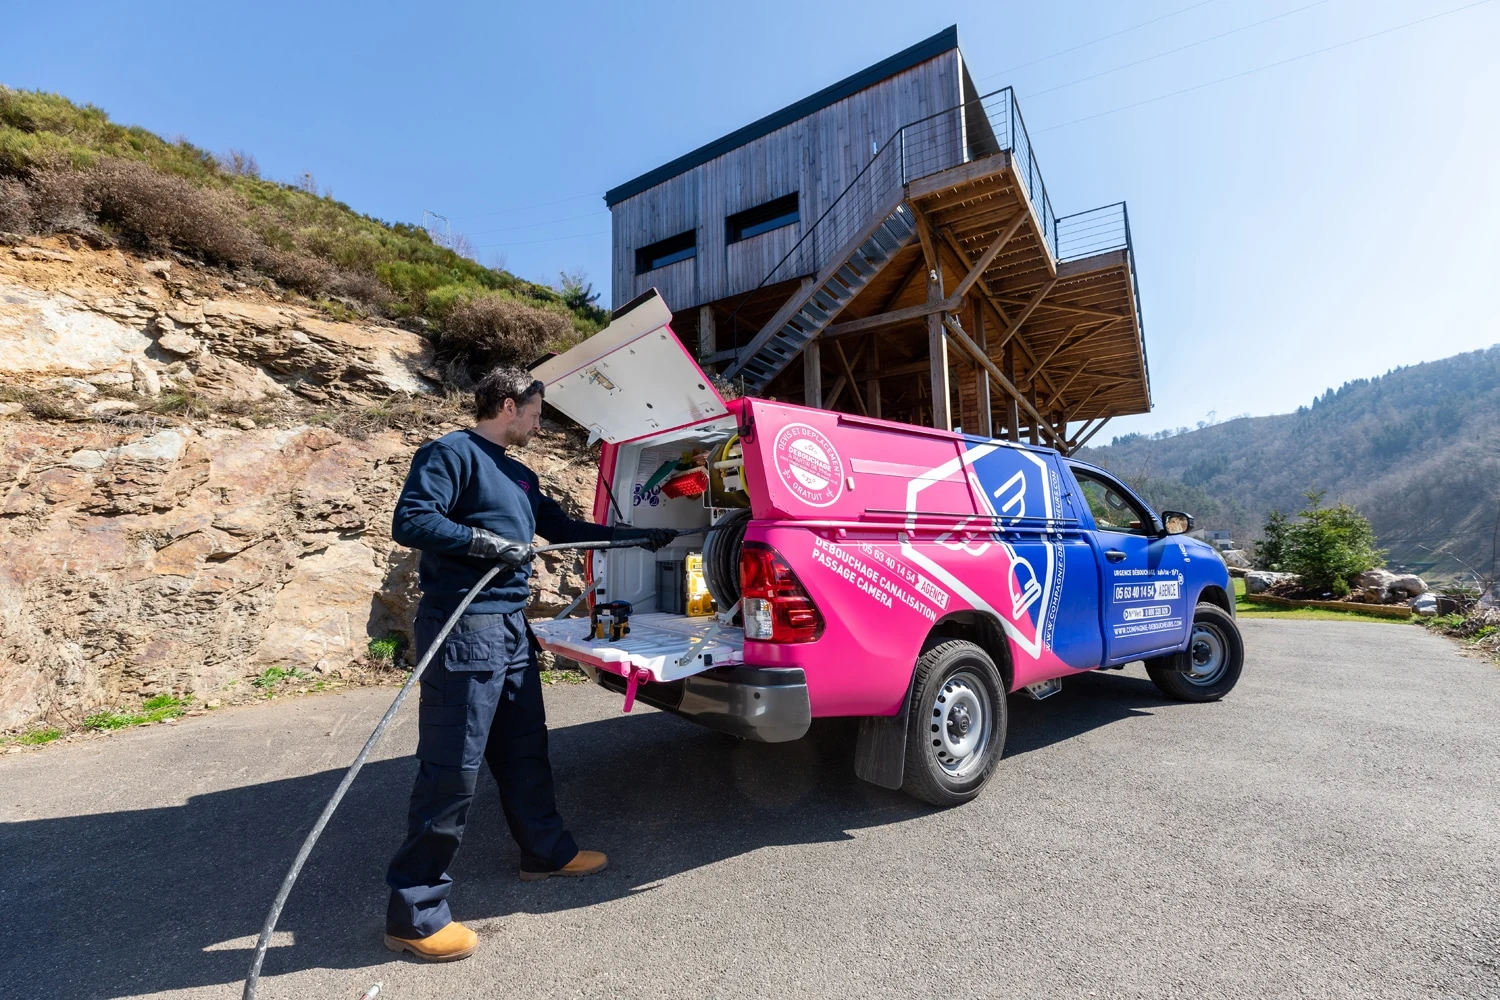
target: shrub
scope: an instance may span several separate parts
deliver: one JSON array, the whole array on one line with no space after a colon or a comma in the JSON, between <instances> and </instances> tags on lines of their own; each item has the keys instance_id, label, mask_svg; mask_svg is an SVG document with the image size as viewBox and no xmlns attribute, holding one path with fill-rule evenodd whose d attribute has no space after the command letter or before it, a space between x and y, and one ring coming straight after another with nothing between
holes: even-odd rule
<instances>
[{"instance_id":1,"label":"shrub","mask_svg":"<svg viewBox=\"0 0 1500 1000\"><path fill-rule=\"evenodd\" d=\"M406 640L404 635L398 632L390 632L380 637L372 637L368 643L368 651L370 658L379 661L394 662L399 659L404 648Z\"/></svg>"},{"instance_id":2,"label":"shrub","mask_svg":"<svg viewBox=\"0 0 1500 1000\"><path fill-rule=\"evenodd\" d=\"M1299 520L1286 526L1282 563L1286 570L1298 574L1306 588L1343 597L1349 593L1355 576L1382 564L1383 552L1376 547L1376 538L1368 520L1352 506L1342 502L1333 507L1322 507L1323 491L1308 491L1308 506L1299 512Z\"/></svg>"},{"instance_id":3,"label":"shrub","mask_svg":"<svg viewBox=\"0 0 1500 1000\"><path fill-rule=\"evenodd\" d=\"M501 365L527 365L549 348L565 348L578 339L573 324L567 315L525 304L500 294L487 294L460 302L450 308L443 321L438 343L439 362L448 381L462 388L470 386L484 372Z\"/></svg>"},{"instance_id":4,"label":"shrub","mask_svg":"<svg viewBox=\"0 0 1500 1000\"><path fill-rule=\"evenodd\" d=\"M19 181L0 178L0 232L10 232L24 235L32 232L32 209L29 189Z\"/></svg>"},{"instance_id":5,"label":"shrub","mask_svg":"<svg viewBox=\"0 0 1500 1000\"><path fill-rule=\"evenodd\" d=\"M103 161L86 175L99 221L142 250L157 251L176 248L210 262L234 267L255 264L257 239L238 217L238 205L224 192L199 187L178 176L158 172L143 163L110 158Z\"/></svg>"},{"instance_id":6,"label":"shrub","mask_svg":"<svg viewBox=\"0 0 1500 1000\"><path fill-rule=\"evenodd\" d=\"M63 165L36 170L31 177L30 205L33 229L44 232L66 231L90 227L92 202L85 176L67 166Z\"/></svg>"},{"instance_id":7,"label":"shrub","mask_svg":"<svg viewBox=\"0 0 1500 1000\"><path fill-rule=\"evenodd\" d=\"M1254 561L1257 568L1269 570L1280 570L1285 562L1286 545L1289 522L1286 516L1278 509L1272 509L1268 514L1263 529L1263 537L1254 544Z\"/></svg>"}]
</instances>

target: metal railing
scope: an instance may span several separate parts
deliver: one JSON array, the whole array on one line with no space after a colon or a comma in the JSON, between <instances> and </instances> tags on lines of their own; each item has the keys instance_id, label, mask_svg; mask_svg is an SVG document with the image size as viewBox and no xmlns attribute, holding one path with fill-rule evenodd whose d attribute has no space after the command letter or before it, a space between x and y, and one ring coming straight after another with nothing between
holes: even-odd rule
<instances>
[{"instance_id":1,"label":"metal railing","mask_svg":"<svg viewBox=\"0 0 1500 1000\"><path fill-rule=\"evenodd\" d=\"M831 262L830 258L873 222L875 213L895 208L908 183L968 162L1007 151L1013 156L1015 176L1023 186L1041 224L1043 239L1056 261L1069 260L1120 247L1129 248L1129 232L1123 203L1059 219L1055 215L1012 87L1007 87L907 124L898 129L753 290L744 294L727 320L735 352L757 331L741 329L740 312L761 288L820 271Z\"/></svg>"},{"instance_id":2,"label":"metal railing","mask_svg":"<svg viewBox=\"0 0 1500 1000\"><path fill-rule=\"evenodd\" d=\"M1059 262L1078 259L1118 249L1129 248L1128 221L1125 214L1125 204L1121 202L1062 217L1056 220L1058 234L1056 256Z\"/></svg>"}]
</instances>

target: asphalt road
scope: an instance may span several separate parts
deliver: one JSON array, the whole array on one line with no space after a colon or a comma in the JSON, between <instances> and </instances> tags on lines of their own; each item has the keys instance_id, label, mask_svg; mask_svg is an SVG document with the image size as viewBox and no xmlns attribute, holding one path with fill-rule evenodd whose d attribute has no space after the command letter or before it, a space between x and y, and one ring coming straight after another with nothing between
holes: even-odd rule
<instances>
[{"instance_id":1,"label":"asphalt road","mask_svg":"<svg viewBox=\"0 0 1500 1000\"><path fill-rule=\"evenodd\" d=\"M295 890L268 958L261 997L355 998L379 980L383 998L558 997L1500 997L1500 671L1409 625L1244 621L1250 663L1238 690L1218 705L1185 705L1161 700L1140 670L1078 677L1043 704L1014 698L1007 756L985 794L968 806L942 812L855 781L849 728L834 723L795 745L745 745L645 708L621 717L618 698L588 686L549 688L553 754L563 811L582 844L610 852L611 869L591 879L521 883L492 785L484 782L456 868L455 914L480 930L481 950L467 962L435 967L395 958L380 946L384 863L399 840L413 768L414 711L406 709L325 834ZM0 996L38 1000L125 996L238 997L254 936L296 846L392 693L369 690L248 708L0 760Z\"/></svg>"}]
</instances>

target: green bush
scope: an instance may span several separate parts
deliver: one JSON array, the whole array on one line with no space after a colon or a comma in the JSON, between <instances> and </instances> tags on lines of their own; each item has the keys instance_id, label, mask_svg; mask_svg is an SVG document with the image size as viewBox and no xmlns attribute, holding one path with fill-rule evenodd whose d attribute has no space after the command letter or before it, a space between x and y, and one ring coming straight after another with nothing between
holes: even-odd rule
<instances>
[{"instance_id":1,"label":"green bush","mask_svg":"<svg viewBox=\"0 0 1500 1000\"><path fill-rule=\"evenodd\" d=\"M371 638L368 643L368 652L371 659L381 661L394 662L399 659L406 644L406 637L398 632L390 632L382 636Z\"/></svg>"},{"instance_id":2,"label":"green bush","mask_svg":"<svg viewBox=\"0 0 1500 1000\"><path fill-rule=\"evenodd\" d=\"M1276 571L1281 570L1285 562L1287 534L1289 522L1286 516L1278 509L1273 508L1268 514L1263 529L1262 538L1254 544L1254 561L1257 568Z\"/></svg>"},{"instance_id":3,"label":"green bush","mask_svg":"<svg viewBox=\"0 0 1500 1000\"><path fill-rule=\"evenodd\" d=\"M1309 504L1297 514L1299 520L1285 524L1281 563L1285 570L1299 575L1304 588L1341 597L1348 595L1356 577L1367 570L1382 565L1384 553L1376 547L1376 538L1368 520L1351 505L1341 502L1333 507L1322 507L1323 491L1310 491L1305 494Z\"/></svg>"}]
</instances>

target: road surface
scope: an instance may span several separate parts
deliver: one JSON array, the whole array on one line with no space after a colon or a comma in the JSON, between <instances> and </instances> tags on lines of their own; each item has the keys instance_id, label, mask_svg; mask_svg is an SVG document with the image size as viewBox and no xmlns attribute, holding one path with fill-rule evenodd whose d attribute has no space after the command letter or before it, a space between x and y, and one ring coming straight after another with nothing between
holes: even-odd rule
<instances>
[{"instance_id":1,"label":"road surface","mask_svg":"<svg viewBox=\"0 0 1500 1000\"><path fill-rule=\"evenodd\" d=\"M582 845L610 852L610 870L591 879L522 883L492 785L485 779L456 868L455 914L479 929L482 950L465 963L427 967L382 949L383 864L399 841L413 768L415 706L406 708L326 832L294 892L267 962L261 997L349 998L381 980L383 998L846 997L1500 997L1500 670L1406 624L1244 621L1249 662L1239 689L1218 705L1165 702L1139 669L1077 677L1046 703L1014 698L1007 756L985 794L968 806L942 812L853 779L849 727L821 725L810 739L780 747L743 744L644 708L622 717L619 698L585 685L547 690L560 805ZM0 996L41 1000L131 996L238 997L254 936L296 846L393 692L383 689L287 700L0 759Z\"/></svg>"}]
</instances>

